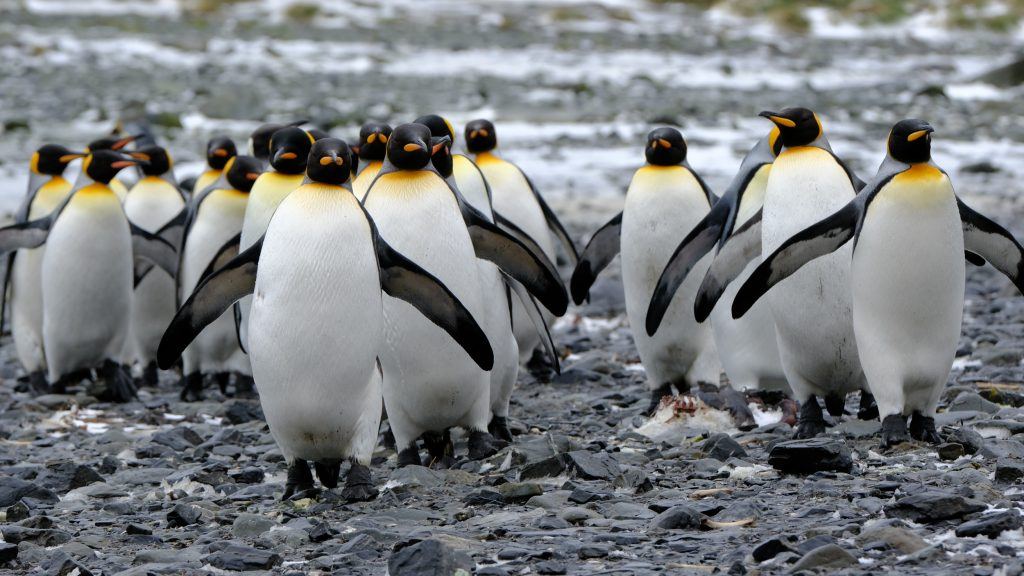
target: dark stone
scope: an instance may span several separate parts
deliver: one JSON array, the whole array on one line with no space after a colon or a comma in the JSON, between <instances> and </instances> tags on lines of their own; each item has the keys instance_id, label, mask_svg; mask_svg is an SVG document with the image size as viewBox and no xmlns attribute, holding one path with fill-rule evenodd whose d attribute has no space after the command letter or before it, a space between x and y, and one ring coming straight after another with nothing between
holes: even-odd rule
<instances>
[{"instance_id":1,"label":"dark stone","mask_svg":"<svg viewBox=\"0 0 1024 576\"><path fill-rule=\"evenodd\" d=\"M496 505L500 506L505 504L505 497L499 492L488 489L483 489L471 493L464 498L463 502L468 505L479 506Z\"/></svg>"},{"instance_id":2,"label":"dark stone","mask_svg":"<svg viewBox=\"0 0 1024 576\"><path fill-rule=\"evenodd\" d=\"M568 528L570 527L569 522L557 516L544 516L537 519L533 524L534 527L543 530L558 530Z\"/></svg>"},{"instance_id":3,"label":"dark stone","mask_svg":"<svg viewBox=\"0 0 1024 576\"><path fill-rule=\"evenodd\" d=\"M995 482L1016 482L1024 478L1024 463L1008 461L1002 461L997 463L994 475Z\"/></svg>"},{"instance_id":4,"label":"dark stone","mask_svg":"<svg viewBox=\"0 0 1024 576\"><path fill-rule=\"evenodd\" d=\"M506 502L515 503L524 503L534 496L543 495L543 490L539 484L531 483L506 483L497 487L500 494Z\"/></svg>"},{"instance_id":5,"label":"dark stone","mask_svg":"<svg viewBox=\"0 0 1024 576\"><path fill-rule=\"evenodd\" d=\"M474 561L464 552L456 550L437 540L429 539L396 549L391 555L388 561L388 573L392 576L450 576L458 570L464 570L467 574L471 573L475 565Z\"/></svg>"},{"instance_id":6,"label":"dark stone","mask_svg":"<svg viewBox=\"0 0 1024 576\"><path fill-rule=\"evenodd\" d=\"M583 560L595 558L602 558L608 556L612 548L610 545L602 544L588 543L580 547L577 552L578 557Z\"/></svg>"},{"instance_id":7,"label":"dark stone","mask_svg":"<svg viewBox=\"0 0 1024 576\"><path fill-rule=\"evenodd\" d=\"M714 458L723 462L732 457L745 458L747 454L740 444L729 435L722 433L712 434L700 447L706 457Z\"/></svg>"},{"instance_id":8,"label":"dark stone","mask_svg":"<svg viewBox=\"0 0 1024 576\"><path fill-rule=\"evenodd\" d=\"M169 527L182 527L196 524L201 519L201 510L198 508L189 504L180 503L175 505L171 511L166 516Z\"/></svg>"},{"instance_id":9,"label":"dark stone","mask_svg":"<svg viewBox=\"0 0 1024 576\"><path fill-rule=\"evenodd\" d=\"M249 401L231 401L225 406L224 415L225 419L232 424L236 425L256 420L266 420L261 408L258 403Z\"/></svg>"},{"instance_id":10,"label":"dark stone","mask_svg":"<svg viewBox=\"0 0 1024 576\"><path fill-rule=\"evenodd\" d=\"M793 549L779 538L773 538L762 543L755 547L751 554L753 558L756 562L763 562L772 558L783 552L793 552Z\"/></svg>"},{"instance_id":11,"label":"dark stone","mask_svg":"<svg viewBox=\"0 0 1024 576\"><path fill-rule=\"evenodd\" d=\"M186 426L179 426L170 430L154 433L150 440L154 443L165 446L179 452L191 449L203 442L202 437L190 428Z\"/></svg>"},{"instance_id":12,"label":"dark stone","mask_svg":"<svg viewBox=\"0 0 1024 576\"><path fill-rule=\"evenodd\" d=\"M618 462L607 453L594 453L586 451L573 451L565 454L566 468L580 478L594 480L613 480L622 473Z\"/></svg>"},{"instance_id":13,"label":"dark stone","mask_svg":"<svg viewBox=\"0 0 1024 576\"><path fill-rule=\"evenodd\" d=\"M203 561L215 567L223 570L236 571L268 570L278 565L282 562L281 556L271 551L257 549L251 547L231 544L206 556Z\"/></svg>"},{"instance_id":14,"label":"dark stone","mask_svg":"<svg viewBox=\"0 0 1024 576\"><path fill-rule=\"evenodd\" d=\"M62 550L59 550L41 564L46 576L92 576L93 573L73 559L70 555Z\"/></svg>"},{"instance_id":15,"label":"dark stone","mask_svg":"<svg viewBox=\"0 0 1024 576\"><path fill-rule=\"evenodd\" d=\"M682 505L676 505L658 514L655 518L651 520L651 527L655 528L671 530L682 529L695 529L701 526L702 515L696 510L688 506Z\"/></svg>"},{"instance_id":16,"label":"dark stone","mask_svg":"<svg viewBox=\"0 0 1024 576\"><path fill-rule=\"evenodd\" d=\"M900 498L893 504L888 505L885 509L886 516L908 519L920 523L931 523L960 518L968 514L979 512L986 509L986 505L980 502L968 499L956 494L938 491L925 491Z\"/></svg>"},{"instance_id":17,"label":"dark stone","mask_svg":"<svg viewBox=\"0 0 1024 576\"><path fill-rule=\"evenodd\" d=\"M1024 524L1021 515L1015 508L992 514L988 514L961 524L956 530L956 535L960 537L969 537L983 535L993 539L999 536L1003 531L1020 529Z\"/></svg>"},{"instance_id":18,"label":"dark stone","mask_svg":"<svg viewBox=\"0 0 1024 576\"><path fill-rule=\"evenodd\" d=\"M828 569L831 571L848 566L857 565L857 559L847 551L835 544L826 544L826 545L816 548L805 555L791 568L791 572L799 572L803 570L809 570Z\"/></svg>"},{"instance_id":19,"label":"dark stone","mask_svg":"<svg viewBox=\"0 0 1024 576\"><path fill-rule=\"evenodd\" d=\"M937 447L937 453L940 459L946 461L953 461L965 454L965 447L959 443L945 443Z\"/></svg>"},{"instance_id":20,"label":"dark stone","mask_svg":"<svg viewBox=\"0 0 1024 576\"><path fill-rule=\"evenodd\" d=\"M557 560L545 560L533 566L534 571L540 575L563 575L567 573L567 568L565 563Z\"/></svg>"},{"instance_id":21,"label":"dark stone","mask_svg":"<svg viewBox=\"0 0 1024 576\"><path fill-rule=\"evenodd\" d=\"M34 528L16 525L5 525L0 528L4 541L11 543L16 543L28 541L44 547L55 546L68 542L73 538L70 533L61 530L46 528Z\"/></svg>"},{"instance_id":22,"label":"dark stone","mask_svg":"<svg viewBox=\"0 0 1024 576\"><path fill-rule=\"evenodd\" d=\"M317 543L324 542L334 537L335 531L331 529L327 523L323 522L319 522L308 530L310 541Z\"/></svg>"},{"instance_id":23,"label":"dark stone","mask_svg":"<svg viewBox=\"0 0 1024 576\"><path fill-rule=\"evenodd\" d=\"M522 467L519 477L522 480L557 476L565 472L565 463L562 455L556 455L531 463L529 463Z\"/></svg>"},{"instance_id":24,"label":"dark stone","mask_svg":"<svg viewBox=\"0 0 1024 576\"><path fill-rule=\"evenodd\" d=\"M229 473L229 476L236 482L242 484L257 484L263 482L265 475L262 469L255 467L246 467L241 470Z\"/></svg>"},{"instance_id":25,"label":"dark stone","mask_svg":"<svg viewBox=\"0 0 1024 576\"><path fill-rule=\"evenodd\" d=\"M60 492L65 492L97 482L101 482L105 479L91 467L68 461L64 461L48 465L46 477L41 481L48 487Z\"/></svg>"},{"instance_id":26,"label":"dark stone","mask_svg":"<svg viewBox=\"0 0 1024 576\"><path fill-rule=\"evenodd\" d=\"M784 473L803 474L809 474L821 471L831 471L850 472L853 467L851 452L847 445L841 441L825 437L791 440L778 443L770 451L768 461L770 465Z\"/></svg>"},{"instance_id":27,"label":"dark stone","mask_svg":"<svg viewBox=\"0 0 1024 576\"><path fill-rule=\"evenodd\" d=\"M148 528L134 523L129 523L125 530L126 534L133 535L152 535L152 530Z\"/></svg>"},{"instance_id":28,"label":"dark stone","mask_svg":"<svg viewBox=\"0 0 1024 576\"><path fill-rule=\"evenodd\" d=\"M49 503L56 503L60 498L52 491L44 487L34 484L13 476L0 477L0 507L6 507L14 504L23 498L29 498Z\"/></svg>"},{"instance_id":29,"label":"dark stone","mask_svg":"<svg viewBox=\"0 0 1024 576\"><path fill-rule=\"evenodd\" d=\"M18 555L19 549L18 545L13 543L0 543L0 563L4 563L12 561L16 559Z\"/></svg>"},{"instance_id":30,"label":"dark stone","mask_svg":"<svg viewBox=\"0 0 1024 576\"><path fill-rule=\"evenodd\" d=\"M134 452L137 459L161 459L171 457L175 452L170 448L160 444L150 443L139 447L137 447Z\"/></svg>"},{"instance_id":31,"label":"dark stone","mask_svg":"<svg viewBox=\"0 0 1024 576\"><path fill-rule=\"evenodd\" d=\"M602 498L599 495L582 488L577 487L572 490L568 498L568 500L574 503L583 504Z\"/></svg>"},{"instance_id":32,"label":"dark stone","mask_svg":"<svg viewBox=\"0 0 1024 576\"><path fill-rule=\"evenodd\" d=\"M27 518L30 516L31 512L26 503L22 500L8 507L6 511L6 518L7 522L18 522Z\"/></svg>"},{"instance_id":33,"label":"dark stone","mask_svg":"<svg viewBox=\"0 0 1024 576\"><path fill-rule=\"evenodd\" d=\"M981 450L985 442L984 438L977 432L972 429L961 427L950 432L946 437L949 442L962 444L967 455L972 455Z\"/></svg>"}]
</instances>

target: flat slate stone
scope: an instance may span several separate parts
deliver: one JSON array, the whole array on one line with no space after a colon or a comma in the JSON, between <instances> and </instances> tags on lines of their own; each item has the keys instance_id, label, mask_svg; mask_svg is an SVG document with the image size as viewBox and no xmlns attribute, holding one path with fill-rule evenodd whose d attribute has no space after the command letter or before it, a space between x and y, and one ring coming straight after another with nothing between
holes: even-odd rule
<instances>
[{"instance_id":1,"label":"flat slate stone","mask_svg":"<svg viewBox=\"0 0 1024 576\"><path fill-rule=\"evenodd\" d=\"M853 465L851 451L845 443L839 440L823 437L785 441L777 444L771 449L768 459L768 463L781 472L797 474L809 474L822 471L828 471L851 472Z\"/></svg>"}]
</instances>

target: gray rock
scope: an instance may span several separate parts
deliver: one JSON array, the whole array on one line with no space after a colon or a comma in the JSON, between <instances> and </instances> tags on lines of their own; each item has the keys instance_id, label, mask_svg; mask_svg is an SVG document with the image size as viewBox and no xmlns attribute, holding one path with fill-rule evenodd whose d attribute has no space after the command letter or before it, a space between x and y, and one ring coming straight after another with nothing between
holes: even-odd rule
<instances>
[{"instance_id":1,"label":"gray rock","mask_svg":"<svg viewBox=\"0 0 1024 576\"><path fill-rule=\"evenodd\" d=\"M587 451L574 451L566 454L566 468L577 476L584 479L594 479L613 480L622 473L618 462L607 453L594 453Z\"/></svg>"},{"instance_id":2,"label":"gray rock","mask_svg":"<svg viewBox=\"0 0 1024 576\"><path fill-rule=\"evenodd\" d=\"M701 525L702 515L697 511L690 507L682 505L678 505L670 508L657 515L651 522L651 528L671 530L690 529L698 529Z\"/></svg>"},{"instance_id":3,"label":"gray rock","mask_svg":"<svg viewBox=\"0 0 1024 576\"><path fill-rule=\"evenodd\" d=\"M982 398L979 394L972 392L962 392L951 402L947 408L947 412L960 411L978 411L990 414L994 414L1000 410L999 405Z\"/></svg>"},{"instance_id":4,"label":"gray rock","mask_svg":"<svg viewBox=\"0 0 1024 576\"><path fill-rule=\"evenodd\" d=\"M904 554L911 554L928 547L927 542L922 538L908 529L891 525L883 525L872 527L862 530L855 540L858 546L864 547L873 542L881 541Z\"/></svg>"},{"instance_id":5,"label":"gray rock","mask_svg":"<svg viewBox=\"0 0 1024 576\"><path fill-rule=\"evenodd\" d=\"M154 433L150 440L154 443L165 446L179 452L192 449L203 442L203 438L190 428L186 426L178 426L170 430Z\"/></svg>"},{"instance_id":6,"label":"gray rock","mask_svg":"<svg viewBox=\"0 0 1024 576\"><path fill-rule=\"evenodd\" d=\"M52 491L42 486L11 476L4 476L0 478L0 507L5 507L10 506L24 498L29 498L45 502L53 503L59 500L58 496Z\"/></svg>"},{"instance_id":7,"label":"gray rock","mask_svg":"<svg viewBox=\"0 0 1024 576\"><path fill-rule=\"evenodd\" d=\"M994 479L998 482L1016 482L1024 478L1024 463L1020 463L1006 460L997 463L994 475Z\"/></svg>"},{"instance_id":8,"label":"gray rock","mask_svg":"<svg viewBox=\"0 0 1024 576\"><path fill-rule=\"evenodd\" d=\"M428 539L397 549L388 560L388 573L392 576L453 576L462 571L467 576L471 573L475 565L472 559L464 552L457 550L435 539Z\"/></svg>"},{"instance_id":9,"label":"gray rock","mask_svg":"<svg viewBox=\"0 0 1024 576\"><path fill-rule=\"evenodd\" d=\"M412 465L396 469L391 473L390 478L391 481L404 486L434 487L442 485L444 481L444 475L440 472L421 466Z\"/></svg>"},{"instance_id":10,"label":"gray rock","mask_svg":"<svg viewBox=\"0 0 1024 576\"><path fill-rule=\"evenodd\" d=\"M25 541L30 541L44 547L56 546L70 541L72 537L69 533L59 529L43 528L33 528L16 525L5 525L0 528L0 534L2 534L4 541L11 543L17 543Z\"/></svg>"},{"instance_id":11,"label":"gray rock","mask_svg":"<svg viewBox=\"0 0 1024 576\"><path fill-rule=\"evenodd\" d=\"M959 443L946 443L941 445L937 449L937 453L940 459L946 461L952 461L966 454L965 447Z\"/></svg>"},{"instance_id":12,"label":"gray rock","mask_svg":"<svg viewBox=\"0 0 1024 576\"><path fill-rule=\"evenodd\" d=\"M972 455L978 452L983 446L985 441L983 437L974 430L969 428L959 427L950 432L947 436L948 441L958 443L964 446L965 454Z\"/></svg>"},{"instance_id":13,"label":"gray rock","mask_svg":"<svg viewBox=\"0 0 1024 576\"><path fill-rule=\"evenodd\" d=\"M91 467L67 461L47 465L47 475L42 479L42 483L48 487L59 492L65 492L97 482L101 482L105 479Z\"/></svg>"},{"instance_id":14,"label":"gray rock","mask_svg":"<svg viewBox=\"0 0 1024 576\"><path fill-rule=\"evenodd\" d=\"M519 478L522 480L559 476L565 472L566 465L563 456L552 456L535 462L529 463L522 467L520 471Z\"/></svg>"},{"instance_id":15,"label":"gray rock","mask_svg":"<svg viewBox=\"0 0 1024 576\"><path fill-rule=\"evenodd\" d=\"M508 483L497 486L498 491L506 502L517 503L523 503L529 500L533 497L543 494L543 490L540 484L520 482L518 483Z\"/></svg>"},{"instance_id":16,"label":"gray rock","mask_svg":"<svg viewBox=\"0 0 1024 576\"><path fill-rule=\"evenodd\" d=\"M561 511L560 515L563 519L572 524L580 524L590 519L597 518L601 516L594 511L580 507L568 507Z\"/></svg>"},{"instance_id":17,"label":"gray rock","mask_svg":"<svg viewBox=\"0 0 1024 576\"><path fill-rule=\"evenodd\" d=\"M791 572L798 572L802 570L812 570L825 569L834 570L857 564L857 559L851 554L842 548L835 544L827 544L811 550L792 566Z\"/></svg>"},{"instance_id":18,"label":"gray rock","mask_svg":"<svg viewBox=\"0 0 1024 576\"><path fill-rule=\"evenodd\" d=\"M244 539L249 539L254 538L268 531L278 523L262 515L246 513L242 513L237 516L232 525L232 534L235 538Z\"/></svg>"},{"instance_id":19,"label":"gray rock","mask_svg":"<svg viewBox=\"0 0 1024 576\"><path fill-rule=\"evenodd\" d=\"M220 550L207 555L203 560L207 563L222 570L237 571L268 570L278 565L282 562L281 556L271 551L257 549L250 547L231 544Z\"/></svg>"},{"instance_id":20,"label":"gray rock","mask_svg":"<svg viewBox=\"0 0 1024 576\"><path fill-rule=\"evenodd\" d=\"M788 545L785 541L779 538L772 538L758 545L751 553L752 558L759 563L773 558L784 552L794 552L793 548Z\"/></svg>"},{"instance_id":21,"label":"gray rock","mask_svg":"<svg viewBox=\"0 0 1024 576\"><path fill-rule=\"evenodd\" d=\"M979 512L986 509L986 505L980 502L965 498L959 495L940 491L926 491L899 498L895 503L884 508L887 516L907 519L920 523L931 523L960 518L968 514Z\"/></svg>"},{"instance_id":22,"label":"gray rock","mask_svg":"<svg viewBox=\"0 0 1024 576\"><path fill-rule=\"evenodd\" d=\"M725 462L731 457L745 458L747 454L740 444L729 435L722 433L718 433L712 435L702 443L701 449L706 456Z\"/></svg>"},{"instance_id":23,"label":"gray rock","mask_svg":"<svg viewBox=\"0 0 1024 576\"><path fill-rule=\"evenodd\" d=\"M0 563L10 562L16 559L19 552L19 548L17 544L3 542L5 543L0 543Z\"/></svg>"},{"instance_id":24,"label":"gray rock","mask_svg":"<svg viewBox=\"0 0 1024 576\"><path fill-rule=\"evenodd\" d=\"M166 517L169 527L182 527L192 525L198 523L203 512L198 508L189 504L180 503L175 505Z\"/></svg>"},{"instance_id":25,"label":"gray rock","mask_svg":"<svg viewBox=\"0 0 1024 576\"><path fill-rule=\"evenodd\" d=\"M851 472L853 464L850 448L843 442L835 439L823 437L809 439L784 441L777 444L771 449L767 462L776 469L786 473L803 474L808 474L820 471L832 471Z\"/></svg>"},{"instance_id":26,"label":"gray rock","mask_svg":"<svg viewBox=\"0 0 1024 576\"><path fill-rule=\"evenodd\" d=\"M64 551L57 551L42 564L41 567L47 576L92 576L93 573L74 559Z\"/></svg>"},{"instance_id":27,"label":"gray rock","mask_svg":"<svg viewBox=\"0 0 1024 576\"><path fill-rule=\"evenodd\" d=\"M463 499L463 503L472 506L482 506L495 505L500 506L505 504L505 498L500 492L489 489L482 489L471 493Z\"/></svg>"},{"instance_id":28,"label":"gray rock","mask_svg":"<svg viewBox=\"0 0 1024 576\"><path fill-rule=\"evenodd\" d=\"M956 535L962 537L970 537L983 535L993 539L999 536L1003 531L1020 529L1024 524L1024 520L1019 512L1015 508L991 514L987 514L962 524L956 529Z\"/></svg>"},{"instance_id":29,"label":"gray rock","mask_svg":"<svg viewBox=\"0 0 1024 576\"><path fill-rule=\"evenodd\" d=\"M584 560L596 558L603 558L608 556L612 549L610 545L605 544L587 543L582 546L577 550L577 554L580 559Z\"/></svg>"}]
</instances>

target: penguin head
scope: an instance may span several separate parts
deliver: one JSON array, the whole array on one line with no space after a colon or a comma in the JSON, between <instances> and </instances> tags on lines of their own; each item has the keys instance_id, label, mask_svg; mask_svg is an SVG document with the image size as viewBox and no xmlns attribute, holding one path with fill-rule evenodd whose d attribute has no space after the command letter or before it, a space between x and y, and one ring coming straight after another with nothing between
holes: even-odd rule
<instances>
[{"instance_id":1,"label":"penguin head","mask_svg":"<svg viewBox=\"0 0 1024 576\"><path fill-rule=\"evenodd\" d=\"M225 136L214 136L208 141L207 146L206 156L209 167L215 170L222 170L229 159L237 155L237 149L235 143L229 138Z\"/></svg>"},{"instance_id":2,"label":"penguin head","mask_svg":"<svg viewBox=\"0 0 1024 576\"><path fill-rule=\"evenodd\" d=\"M325 138L329 138L331 136L326 131L316 128L310 128L307 132L314 141L318 141Z\"/></svg>"},{"instance_id":3,"label":"penguin head","mask_svg":"<svg viewBox=\"0 0 1024 576\"><path fill-rule=\"evenodd\" d=\"M759 115L773 122L779 130L782 143L785 147L805 146L812 143L823 134L822 126L816 114L807 108L797 107L783 109L779 112L763 111Z\"/></svg>"},{"instance_id":4,"label":"penguin head","mask_svg":"<svg viewBox=\"0 0 1024 576\"><path fill-rule=\"evenodd\" d=\"M773 157L777 157L782 151L783 147L783 143L780 130L778 126L773 126L768 136L768 140L770 151Z\"/></svg>"},{"instance_id":5,"label":"penguin head","mask_svg":"<svg viewBox=\"0 0 1024 576\"><path fill-rule=\"evenodd\" d=\"M87 145L87 152L93 152L103 150L110 150L117 151L121 150L142 135L136 133L135 135L119 136L108 136L94 140Z\"/></svg>"},{"instance_id":6,"label":"penguin head","mask_svg":"<svg viewBox=\"0 0 1024 576\"><path fill-rule=\"evenodd\" d=\"M270 148L271 139L274 133L281 129L288 127L297 127L308 122L305 120L299 120L287 124L271 123L264 124L255 129L250 135L248 148L251 155L264 162L268 161L271 155Z\"/></svg>"},{"instance_id":7,"label":"penguin head","mask_svg":"<svg viewBox=\"0 0 1024 576\"><path fill-rule=\"evenodd\" d=\"M115 150L99 149L89 153L83 161L82 170L89 178L98 183L107 184L124 168L142 163L140 161Z\"/></svg>"},{"instance_id":8,"label":"penguin head","mask_svg":"<svg viewBox=\"0 0 1024 576\"><path fill-rule=\"evenodd\" d=\"M914 164L928 162L930 158L931 135L934 131L933 127L923 120L915 119L905 119L894 125L890 133L888 141L888 152L895 160L908 164Z\"/></svg>"},{"instance_id":9,"label":"penguin head","mask_svg":"<svg viewBox=\"0 0 1024 576\"><path fill-rule=\"evenodd\" d=\"M357 151L360 158L369 161L382 161L386 155L388 142L392 134L392 130L391 126L385 123L373 122L368 122L362 125L359 135L359 143L357 147Z\"/></svg>"},{"instance_id":10,"label":"penguin head","mask_svg":"<svg viewBox=\"0 0 1024 576\"><path fill-rule=\"evenodd\" d=\"M235 189L246 193L250 191L253 185L262 172L263 165L261 161L254 157L243 155L232 157L225 166L225 176L229 184Z\"/></svg>"},{"instance_id":11,"label":"penguin head","mask_svg":"<svg viewBox=\"0 0 1024 576\"><path fill-rule=\"evenodd\" d=\"M170 171L173 166L173 161L167 150L159 146L147 146L133 152L129 153L131 157L141 161L140 165L143 173L147 176L160 176Z\"/></svg>"},{"instance_id":12,"label":"penguin head","mask_svg":"<svg viewBox=\"0 0 1024 576\"><path fill-rule=\"evenodd\" d=\"M387 144L387 158L396 168L407 170L416 170L423 169L430 161L433 153L432 144L432 138L429 128L421 124L412 123L401 125L395 128Z\"/></svg>"},{"instance_id":13,"label":"penguin head","mask_svg":"<svg viewBox=\"0 0 1024 576\"><path fill-rule=\"evenodd\" d=\"M648 162L653 165L664 166L672 166L680 164L686 159L687 151L687 146L682 134L677 129L669 127L663 127L652 130L647 136L647 145L645 149L645 155Z\"/></svg>"},{"instance_id":14,"label":"penguin head","mask_svg":"<svg viewBox=\"0 0 1024 576\"><path fill-rule=\"evenodd\" d=\"M442 177L447 178L453 174L453 158L451 152L451 139L447 136L435 136L431 137L431 162L435 168Z\"/></svg>"},{"instance_id":15,"label":"penguin head","mask_svg":"<svg viewBox=\"0 0 1024 576\"><path fill-rule=\"evenodd\" d=\"M497 144L496 133L493 123L485 119L479 119L468 122L464 131L467 150L471 153L476 154L490 151L496 148Z\"/></svg>"},{"instance_id":16,"label":"penguin head","mask_svg":"<svg viewBox=\"0 0 1024 576\"><path fill-rule=\"evenodd\" d=\"M85 153L75 153L63 146L54 144L46 144L39 148L33 155L30 161L30 168L32 173L41 175L58 176L63 174L68 164L75 159L85 156Z\"/></svg>"},{"instance_id":17,"label":"penguin head","mask_svg":"<svg viewBox=\"0 0 1024 576\"><path fill-rule=\"evenodd\" d=\"M288 174L301 174L305 169L310 150L314 142L313 136L301 128L295 127L285 127L275 132L272 136L270 142L270 162L274 169L280 172Z\"/></svg>"},{"instance_id":18,"label":"penguin head","mask_svg":"<svg viewBox=\"0 0 1024 576\"><path fill-rule=\"evenodd\" d=\"M434 137L442 137L447 136L451 144L455 143L456 137L454 129L451 123L443 117L435 114L429 114L417 118L414 123L422 124L428 127Z\"/></svg>"},{"instance_id":19,"label":"penguin head","mask_svg":"<svg viewBox=\"0 0 1024 576\"><path fill-rule=\"evenodd\" d=\"M306 174L310 180L327 184L341 185L348 181L351 175L352 152L347 143L337 138L325 138L319 140L313 145L308 157L306 168Z\"/></svg>"}]
</instances>

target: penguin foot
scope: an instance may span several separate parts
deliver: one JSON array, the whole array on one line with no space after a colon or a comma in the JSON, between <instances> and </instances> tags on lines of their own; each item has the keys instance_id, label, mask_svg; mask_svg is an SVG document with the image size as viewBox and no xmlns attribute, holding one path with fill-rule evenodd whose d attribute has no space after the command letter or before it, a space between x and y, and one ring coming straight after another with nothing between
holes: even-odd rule
<instances>
[{"instance_id":1,"label":"penguin foot","mask_svg":"<svg viewBox=\"0 0 1024 576\"><path fill-rule=\"evenodd\" d=\"M421 436L424 446L427 450L429 455L429 466L444 469L451 468L455 461L454 454L454 448L449 429L442 432L426 432Z\"/></svg>"},{"instance_id":2,"label":"penguin foot","mask_svg":"<svg viewBox=\"0 0 1024 576\"><path fill-rule=\"evenodd\" d=\"M672 385L669 383L665 383L652 390L649 404L644 413L648 417L653 416L660 404L663 397L672 395Z\"/></svg>"},{"instance_id":3,"label":"penguin foot","mask_svg":"<svg viewBox=\"0 0 1024 576\"><path fill-rule=\"evenodd\" d=\"M797 430L795 436L798 439L806 439L815 437L825 432L826 427L821 408L816 397L812 394L803 404L800 409Z\"/></svg>"},{"instance_id":4,"label":"penguin foot","mask_svg":"<svg viewBox=\"0 0 1024 576\"><path fill-rule=\"evenodd\" d=\"M104 389L99 392L97 398L102 401L122 403L128 402L137 397L137 389L131 376L123 365L108 359L101 368L101 377L105 385Z\"/></svg>"},{"instance_id":5,"label":"penguin foot","mask_svg":"<svg viewBox=\"0 0 1024 576\"><path fill-rule=\"evenodd\" d=\"M236 374L235 381L235 397L243 399L254 399L258 398L253 377L241 374Z\"/></svg>"},{"instance_id":6,"label":"penguin foot","mask_svg":"<svg viewBox=\"0 0 1024 576\"><path fill-rule=\"evenodd\" d=\"M378 490L373 485L370 471L368 467L353 461L347 476L345 488L342 491L342 497L349 502L355 502L370 501L376 498L378 494Z\"/></svg>"},{"instance_id":7,"label":"penguin foot","mask_svg":"<svg viewBox=\"0 0 1024 576\"><path fill-rule=\"evenodd\" d=\"M49 386L45 372L41 371L35 371L28 375L27 390L34 396L45 394L51 392L51 387Z\"/></svg>"},{"instance_id":8,"label":"penguin foot","mask_svg":"<svg viewBox=\"0 0 1024 576\"><path fill-rule=\"evenodd\" d=\"M497 439L488 432L480 430L474 430L469 432L468 445L468 455L471 460L480 460L493 455L509 444L505 441Z\"/></svg>"},{"instance_id":9,"label":"penguin foot","mask_svg":"<svg viewBox=\"0 0 1024 576\"><path fill-rule=\"evenodd\" d=\"M827 395L824 400L827 412L834 418L838 418L844 415L845 411L845 395Z\"/></svg>"},{"instance_id":10,"label":"penguin foot","mask_svg":"<svg viewBox=\"0 0 1024 576\"><path fill-rule=\"evenodd\" d=\"M201 373L197 371L185 375L180 379L179 384L182 388L179 396L181 401L188 402L194 402L204 400L203 389L203 378Z\"/></svg>"},{"instance_id":11,"label":"penguin foot","mask_svg":"<svg viewBox=\"0 0 1024 576\"><path fill-rule=\"evenodd\" d=\"M158 368L155 362L150 362L144 367L140 383L142 387L153 388L157 388L159 384Z\"/></svg>"},{"instance_id":12,"label":"penguin foot","mask_svg":"<svg viewBox=\"0 0 1024 576\"><path fill-rule=\"evenodd\" d=\"M507 442L512 443L513 439L511 431L509 428L507 418L493 414L491 421L488 425L488 430L490 434L499 439Z\"/></svg>"},{"instance_id":13,"label":"penguin foot","mask_svg":"<svg viewBox=\"0 0 1024 576\"><path fill-rule=\"evenodd\" d=\"M423 463L420 457L415 441L411 445L401 450L397 456L397 462L396 464L399 468L412 465L422 466Z\"/></svg>"},{"instance_id":14,"label":"penguin foot","mask_svg":"<svg viewBox=\"0 0 1024 576\"><path fill-rule=\"evenodd\" d=\"M909 434L913 439L933 444L939 444L943 441L936 429L934 418L925 416L919 411L914 411L911 417L909 425Z\"/></svg>"},{"instance_id":15,"label":"penguin foot","mask_svg":"<svg viewBox=\"0 0 1024 576\"><path fill-rule=\"evenodd\" d=\"M281 500L285 501L314 489L313 478L309 468L308 464L305 460L297 459L288 468L285 490Z\"/></svg>"},{"instance_id":16,"label":"penguin foot","mask_svg":"<svg viewBox=\"0 0 1024 576\"><path fill-rule=\"evenodd\" d=\"M341 469L341 462L319 462L314 462L314 468L316 475L320 482L325 488L332 489L337 487Z\"/></svg>"},{"instance_id":17,"label":"penguin foot","mask_svg":"<svg viewBox=\"0 0 1024 576\"><path fill-rule=\"evenodd\" d=\"M882 421L882 435L880 447L883 449L887 449L898 444L911 440L907 428L907 418L899 414L893 414L885 417Z\"/></svg>"},{"instance_id":18,"label":"penguin foot","mask_svg":"<svg viewBox=\"0 0 1024 576\"><path fill-rule=\"evenodd\" d=\"M542 349L538 347L533 352L526 364L527 371L539 382L544 383L549 383L555 372L554 366L548 358Z\"/></svg>"},{"instance_id":19,"label":"penguin foot","mask_svg":"<svg viewBox=\"0 0 1024 576\"><path fill-rule=\"evenodd\" d=\"M879 411L873 395L869 392L863 389L860 394L860 401L858 413L857 415L858 419L864 421L875 420L879 418Z\"/></svg>"},{"instance_id":20,"label":"penguin foot","mask_svg":"<svg viewBox=\"0 0 1024 576\"><path fill-rule=\"evenodd\" d=\"M389 427L382 433L382 444L386 449L393 450L397 450L397 446L394 434L389 425Z\"/></svg>"},{"instance_id":21,"label":"penguin foot","mask_svg":"<svg viewBox=\"0 0 1024 576\"><path fill-rule=\"evenodd\" d=\"M213 375L213 379L216 383L220 391L223 396L227 396L227 391L231 376L230 372L220 372Z\"/></svg>"}]
</instances>

